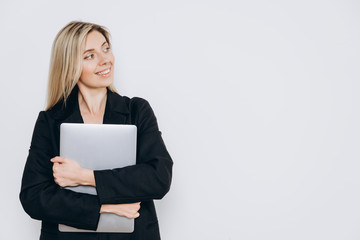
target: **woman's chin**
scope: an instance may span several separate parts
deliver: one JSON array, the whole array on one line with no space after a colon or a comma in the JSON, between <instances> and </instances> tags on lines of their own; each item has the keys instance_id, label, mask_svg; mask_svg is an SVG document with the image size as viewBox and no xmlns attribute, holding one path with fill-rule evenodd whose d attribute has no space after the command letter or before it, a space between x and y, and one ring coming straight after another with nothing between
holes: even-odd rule
<instances>
[{"instance_id":1,"label":"woman's chin","mask_svg":"<svg viewBox=\"0 0 360 240\"><path fill-rule=\"evenodd\" d=\"M90 89L97 89L106 88L110 86L113 82L113 78L110 77L106 79L96 79L96 81L87 81L79 80L77 84L78 84L79 88Z\"/></svg>"}]
</instances>

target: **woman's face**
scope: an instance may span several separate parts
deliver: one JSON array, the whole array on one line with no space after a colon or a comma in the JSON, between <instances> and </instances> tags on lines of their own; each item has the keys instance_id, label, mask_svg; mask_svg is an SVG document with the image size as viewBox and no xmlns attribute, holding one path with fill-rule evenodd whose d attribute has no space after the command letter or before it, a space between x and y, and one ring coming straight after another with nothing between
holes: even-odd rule
<instances>
[{"instance_id":1,"label":"woman's face","mask_svg":"<svg viewBox=\"0 0 360 240\"><path fill-rule=\"evenodd\" d=\"M102 88L107 87L113 82L113 69L114 57L109 45L104 36L99 32L95 30L87 34L85 45L85 50L83 54L82 72L79 80L78 84L90 89Z\"/></svg>"}]
</instances>

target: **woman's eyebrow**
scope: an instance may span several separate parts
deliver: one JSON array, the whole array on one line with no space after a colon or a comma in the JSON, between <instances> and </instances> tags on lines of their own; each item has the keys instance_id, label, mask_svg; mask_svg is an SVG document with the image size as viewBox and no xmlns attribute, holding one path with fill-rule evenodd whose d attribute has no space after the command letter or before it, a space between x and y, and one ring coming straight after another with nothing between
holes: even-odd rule
<instances>
[{"instance_id":1,"label":"woman's eyebrow","mask_svg":"<svg viewBox=\"0 0 360 240\"><path fill-rule=\"evenodd\" d=\"M89 50L85 50L83 54L87 53L88 52L94 51L96 49L87 49ZM108 44L108 42L106 41L100 46L102 47L106 44Z\"/></svg>"}]
</instances>

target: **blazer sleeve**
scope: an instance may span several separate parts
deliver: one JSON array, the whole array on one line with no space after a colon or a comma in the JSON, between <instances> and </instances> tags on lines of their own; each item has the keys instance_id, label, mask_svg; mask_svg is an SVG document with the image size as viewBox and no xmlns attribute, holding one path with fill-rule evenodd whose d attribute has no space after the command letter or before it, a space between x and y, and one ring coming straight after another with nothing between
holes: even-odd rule
<instances>
[{"instance_id":1,"label":"blazer sleeve","mask_svg":"<svg viewBox=\"0 0 360 240\"><path fill-rule=\"evenodd\" d=\"M137 142L137 165L109 170L100 170L94 171L97 193L101 204L106 204L138 202L155 199L161 199L169 190L171 182L173 162L165 146L159 130L156 118L152 109L146 100L139 98L132 98L131 111L138 129Z\"/></svg>"},{"instance_id":2,"label":"blazer sleeve","mask_svg":"<svg viewBox=\"0 0 360 240\"><path fill-rule=\"evenodd\" d=\"M60 188L54 181L52 169L53 164L49 161L54 155L54 149L53 145L55 140L51 133L52 128L46 116L45 112L40 112L35 125L30 148L23 174L20 196L20 200L24 209L32 218L45 221L63 224L82 229L96 230L100 214L100 205L97 196L86 194L78 193L68 190Z\"/></svg>"}]
</instances>

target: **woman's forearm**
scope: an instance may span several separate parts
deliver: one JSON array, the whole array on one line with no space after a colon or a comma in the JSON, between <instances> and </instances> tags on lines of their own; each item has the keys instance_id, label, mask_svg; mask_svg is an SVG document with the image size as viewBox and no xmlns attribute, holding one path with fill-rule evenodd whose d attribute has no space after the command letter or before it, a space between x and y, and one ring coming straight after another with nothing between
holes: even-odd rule
<instances>
[{"instance_id":1,"label":"woman's forearm","mask_svg":"<svg viewBox=\"0 0 360 240\"><path fill-rule=\"evenodd\" d=\"M140 208L140 202L136 202L138 203L120 204L105 204L101 205L100 212L101 213L111 213L116 214L120 216L126 217L130 219L132 219L136 218L140 216L139 212L138 212Z\"/></svg>"}]
</instances>

